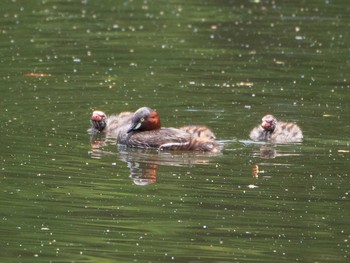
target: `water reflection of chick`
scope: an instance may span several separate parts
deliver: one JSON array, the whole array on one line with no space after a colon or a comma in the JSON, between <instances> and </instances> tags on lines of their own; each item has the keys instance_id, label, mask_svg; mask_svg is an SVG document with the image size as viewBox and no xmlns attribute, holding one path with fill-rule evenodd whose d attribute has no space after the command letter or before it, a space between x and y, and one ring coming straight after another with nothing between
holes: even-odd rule
<instances>
[{"instance_id":1,"label":"water reflection of chick","mask_svg":"<svg viewBox=\"0 0 350 263\"><path fill-rule=\"evenodd\" d=\"M252 155L255 157L259 157L263 159L271 159L279 157L284 157L289 156L287 157L296 156L301 156L302 154L299 148L299 150L295 148L295 145L291 145L281 144L277 145L265 144L264 145L260 145L257 149L253 151Z\"/></svg>"},{"instance_id":2,"label":"water reflection of chick","mask_svg":"<svg viewBox=\"0 0 350 263\"><path fill-rule=\"evenodd\" d=\"M262 145L259 150L260 150L260 157L264 159L271 159L276 157L277 156L277 152L275 148L275 147L267 145Z\"/></svg>"},{"instance_id":3,"label":"water reflection of chick","mask_svg":"<svg viewBox=\"0 0 350 263\"><path fill-rule=\"evenodd\" d=\"M87 130L90 135L90 142L93 148L99 148L104 146L110 143L116 143L116 139L119 133L126 132L127 127L131 124L131 121L133 114L132 112L123 112L117 115L113 115L107 116L104 112L100 111L94 111L90 118L90 122L92 127Z\"/></svg>"},{"instance_id":4,"label":"water reflection of chick","mask_svg":"<svg viewBox=\"0 0 350 263\"><path fill-rule=\"evenodd\" d=\"M255 163L252 167L252 175L254 178L258 178L259 172L259 166L256 164Z\"/></svg>"}]
</instances>

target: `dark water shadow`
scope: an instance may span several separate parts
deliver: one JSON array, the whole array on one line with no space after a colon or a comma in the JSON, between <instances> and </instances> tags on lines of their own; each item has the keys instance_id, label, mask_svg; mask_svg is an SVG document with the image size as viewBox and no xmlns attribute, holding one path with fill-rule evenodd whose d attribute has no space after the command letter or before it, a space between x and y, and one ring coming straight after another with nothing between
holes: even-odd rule
<instances>
[{"instance_id":1,"label":"dark water shadow","mask_svg":"<svg viewBox=\"0 0 350 263\"><path fill-rule=\"evenodd\" d=\"M267 171L265 171L263 167L268 170L273 169L280 169L277 167L290 167L295 165L292 158L297 157L301 157L304 155L302 146L303 142L293 143L279 143L279 144L268 142L259 142L248 140L244 141L239 141L247 147L251 148L250 154L251 160L251 174L254 178L258 178L260 175L264 178L270 178Z\"/></svg>"},{"instance_id":2,"label":"dark water shadow","mask_svg":"<svg viewBox=\"0 0 350 263\"><path fill-rule=\"evenodd\" d=\"M296 147L300 146L302 145L301 141L300 143L281 143L277 144L268 142L257 142L248 140L244 141L242 139L241 143L248 147L249 146L253 147L252 152L252 157L259 157L263 159L274 159L279 157L294 156L301 156L302 154L300 150L296 151Z\"/></svg>"},{"instance_id":3,"label":"dark water shadow","mask_svg":"<svg viewBox=\"0 0 350 263\"><path fill-rule=\"evenodd\" d=\"M204 165L209 164L212 158L222 155L222 153L217 153L174 151L161 151L154 149L149 149L129 148L123 145L117 145L114 139L107 138L102 134L97 134L90 137L91 149L89 152L91 158L100 159L108 155L114 155L121 161L126 163L130 173L129 177L131 178L136 185L140 185L142 186L154 183L157 181L158 175L159 166L178 167L182 166L189 167L196 165Z\"/></svg>"}]
</instances>

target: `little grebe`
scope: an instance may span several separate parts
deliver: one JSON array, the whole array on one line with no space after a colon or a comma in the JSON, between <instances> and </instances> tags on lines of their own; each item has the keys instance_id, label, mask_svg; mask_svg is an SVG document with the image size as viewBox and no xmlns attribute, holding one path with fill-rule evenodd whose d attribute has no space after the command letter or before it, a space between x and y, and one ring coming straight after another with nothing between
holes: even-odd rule
<instances>
[{"instance_id":1,"label":"little grebe","mask_svg":"<svg viewBox=\"0 0 350 263\"><path fill-rule=\"evenodd\" d=\"M148 107L143 107L139 109L133 114L133 116L131 122L131 124L126 132L129 133L133 131L146 131L157 130L161 128L160 117L156 111Z\"/></svg>"},{"instance_id":2,"label":"little grebe","mask_svg":"<svg viewBox=\"0 0 350 263\"><path fill-rule=\"evenodd\" d=\"M198 126L198 130L194 128L197 126L186 126L182 129L170 128L161 128L160 118L157 112L148 107L144 107L137 110L132 118L132 122L127 131L131 135L128 139L126 144L131 147L135 147L148 148L148 147L157 148L161 150L184 150L195 151L216 152L220 151L219 145L215 141L213 138L205 138L203 133L202 137L200 130L204 131L204 126ZM215 137L213 133L209 129L205 127L209 131L211 136ZM139 140L141 136L143 140Z\"/></svg>"},{"instance_id":3,"label":"little grebe","mask_svg":"<svg viewBox=\"0 0 350 263\"><path fill-rule=\"evenodd\" d=\"M157 148L161 150L184 150L195 151L216 152L220 152L220 147L213 138L205 138L203 134L208 134L215 138L214 134L207 128L209 132L206 133L200 132L192 127L192 130L185 127L182 127L185 129L167 128L161 128L160 118L157 112L148 107L142 107L134 113L124 112L118 115L114 115L107 117L102 111L95 111L90 119L93 126L89 131L90 133L99 132L104 132L108 135L117 138L117 143L127 145L128 147L149 148ZM204 126L199 126L204 131Z\"/></svg>"},{"instance_id":4,"label":"little grebe","mask_svg":"<svg viewBox=\"0 0 350 263\"><path fill-rule=\"evenodd\" d=\"M132 119L132 123L129 128L127 132L129 133L132 131L147 131L156 130L161 128L160 117L156 111L148 107L142 107L135 112ZM178 128L181 130L191 134L194 137L212 139L216 138L213 132L207 127L203 125L191 125L189 126L185 126Z\"/></svg>"},{"instance_id":5,"label":"little grebe","mask_svg":"<svg viewBox=\"0 0 350 263\"><path fill-rule=\"evenodd\" d=\"M301 142L303 138L302 132L300 128L297 124L293 123L282 122L278 122L274 116L271 115L267 115L262 118L262 124L254 128L250 133L250 138L253 140L267 140L278 143L282 143Z\"/></svg>"}]
</instances>

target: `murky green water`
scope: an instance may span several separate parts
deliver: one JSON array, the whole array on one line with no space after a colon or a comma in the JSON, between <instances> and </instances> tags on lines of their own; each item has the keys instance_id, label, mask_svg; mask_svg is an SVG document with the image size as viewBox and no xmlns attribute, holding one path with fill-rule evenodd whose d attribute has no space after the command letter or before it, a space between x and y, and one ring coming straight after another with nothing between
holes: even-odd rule
<instances>
[{"instance_id":1,"label":"murky green water","mask_svg":"<svg viewBox=\"0 0 350 263\"><path fill-rule=\"evenodd\" d=\"M349 105L350 101L349 68L349 7L347 1L190 1L13 1L1 1L0 31L1 109L1 177L0 262L294 262L348 262L350 230L349 223ZM177 126L200 123L210 126L224 145L222 154L215 156L120 149L111 144L94 149L86 132L92 110L99 109L111 113L136 109L145 105L156 108L161 115L163 126ZM248 138L249 132L265 113L272 113L282 120L298 122L304 131L305 142L294 145L268 145L252 143ZM257 164L259 171L257 176L251 174Z\"/></svg>"}]
</instances>

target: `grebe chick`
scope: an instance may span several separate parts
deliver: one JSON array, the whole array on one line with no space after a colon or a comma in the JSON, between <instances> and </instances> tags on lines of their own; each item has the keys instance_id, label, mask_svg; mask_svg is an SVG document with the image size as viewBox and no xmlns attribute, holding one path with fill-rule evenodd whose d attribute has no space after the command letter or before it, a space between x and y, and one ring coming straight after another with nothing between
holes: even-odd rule
<instances>
[{"instance_id":1,"label":"grebe chick","mask_svg":"<svg viewBox=\"0 0 350 263\"><path fill-rule=\"evenodd\" d=\"M97 130L98 131L103 131L105 128L107 124L106 121L107 117L105 113L101 111L94 111L90 119L90 122L93 127L92 128Z\"/></svg>"},{"instance_id":2,"label":"grebe chick","mask_svg":"<svg viewBox=\"0 0 350 263\"><path fill-rule=\"evenodd\" d=\"M189 126L184 126L179 128L179 129L187 132L199 138L205 138L215 140L216 138L216 137L212 131L206 126L202 125L191 125Z\"/></svg>"},{"instance_id":3,"label":"grebe chick","mask_svg":"<svg viewBox=\"0 0 350 263\"><path fill-rule=\"evenodd\" d=\"M293 123L283 122L278 122L274 116L270 115L267 115L262 118L262 124L254 128L250 133L250 139L257 141L262 140L266 140L277 143L284 143L301 142L303 138L302 132L300 128L297 124Z\"/></svg>"},{"instance_id":4,"label":"grebe chick","mask_svg":"<svg viewBox=\"0 0 350 263\"><path fill-rule=\"evenodd\" d=\"M128 125L130 125L131 121L132 118L134 113L130 112L121 112L120 114L116 115L109 115L111 116L106 115L103 111L94 111L91 117L90 118L90 122L92 126L88 131L88 132L93 134L100 133L106 133L107 137L116 136L120 130L121 127Z\"/></svg>"}]
</instances>

